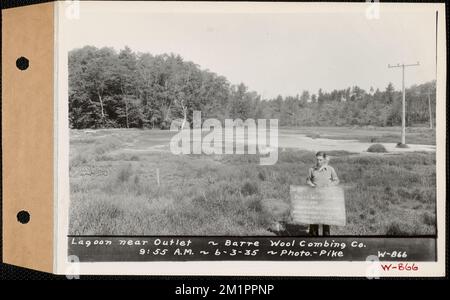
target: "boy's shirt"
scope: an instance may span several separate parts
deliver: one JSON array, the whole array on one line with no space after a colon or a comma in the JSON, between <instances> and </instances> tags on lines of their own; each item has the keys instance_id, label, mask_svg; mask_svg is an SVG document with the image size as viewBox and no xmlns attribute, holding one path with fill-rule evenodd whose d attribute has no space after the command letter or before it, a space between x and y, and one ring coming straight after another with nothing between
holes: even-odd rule
<instances>
[{"instance_id":1,"label":"boy's shirt","mask_svg":"<svg viewBox=\"0 0 450 300\"><path fill-rule=\"evenodd\" d=\"M308 181L312 182L314 184L318 187L323 187L332 185L336 185L339 183L339 179L333 167L332 167L328 165L321 167L317 167L317 166L309 169L307 180Z\"/></svg>"}]
</instances>

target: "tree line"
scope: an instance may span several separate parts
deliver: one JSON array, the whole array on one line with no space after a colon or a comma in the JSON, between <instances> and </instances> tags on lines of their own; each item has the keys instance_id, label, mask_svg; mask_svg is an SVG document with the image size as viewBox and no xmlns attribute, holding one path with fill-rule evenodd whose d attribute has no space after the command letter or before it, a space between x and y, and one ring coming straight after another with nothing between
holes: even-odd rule
<instances>
[{"instance_id":1,"label":"tree line","mask_svg":"<svg viewBox=\"0 0 450 300\"><path fill-rule=\"evenodd\" d=\"M258 93L249 90L243 83L236 85L232 84L224 77L207 70L203 70L195 63L183 60L181 56L173 54L153 55L149 53L137 53L126 47L119 51L107 47L101 48L87 46L69 51L69 119L70 127L75 129L92 128L169 128L173 119L181 119L191 122L193 110L202 111L202 119L210 118L223 119L272 118L279 119L279 126L338 126L359 125L392 126L401 125L401 91L395 89L391 82L383 91L371 89L366 91L356 86L326 92L321 89L315 94L305 90L299 95L283 97L279 96L273 99L262 99ZM435 113L435 81L412 86L406 90L407 104L407 125L428 123L430 118L428 98L431 102L433 121Z\"/></svg>"}]
</instances>

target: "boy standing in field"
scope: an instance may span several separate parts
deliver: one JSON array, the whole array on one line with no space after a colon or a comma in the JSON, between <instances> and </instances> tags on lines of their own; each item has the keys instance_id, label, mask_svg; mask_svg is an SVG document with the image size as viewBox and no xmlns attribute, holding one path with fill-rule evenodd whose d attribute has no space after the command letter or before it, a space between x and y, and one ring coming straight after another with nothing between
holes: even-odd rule
<instances>
[{"instance_id":1,"label":"boy standing in field","mask_svg":"<svg viewBox=\"0 0 450 300\"><path fill-rule=\"evenodd\" d=\"M316 153L316 165L309 169L307 180L307 184L314 188L318 188L331 186L339 184L339 179L333 167L328 166L329 158L325 152L320 151ZM319 224L311 224L309 227L309 231L310 235L315 236L319 236ZM323 235L326 236L330 235L330 226L323 223Z\"/></svg>"}]
</instances>

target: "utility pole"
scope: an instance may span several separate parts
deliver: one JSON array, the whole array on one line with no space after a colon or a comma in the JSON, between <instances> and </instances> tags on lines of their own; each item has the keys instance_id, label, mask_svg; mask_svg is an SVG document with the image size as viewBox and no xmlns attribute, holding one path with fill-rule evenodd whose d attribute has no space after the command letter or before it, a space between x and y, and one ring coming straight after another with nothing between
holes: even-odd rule
<instances>
[{"instance_id":1,"label":"utility pole","mask_svg":"<svg viewBox=\"0 0 450 300\"><path fill-rule=\"evenodd\" d=\"M402 68L402 124L401 143L402 145L406 145L405 137L406 135L406 109L405 88L405 67L419 66L419 62L415 63L417 64L406 64L388 65L388 68Z\"/></svg>"}]
</instances>

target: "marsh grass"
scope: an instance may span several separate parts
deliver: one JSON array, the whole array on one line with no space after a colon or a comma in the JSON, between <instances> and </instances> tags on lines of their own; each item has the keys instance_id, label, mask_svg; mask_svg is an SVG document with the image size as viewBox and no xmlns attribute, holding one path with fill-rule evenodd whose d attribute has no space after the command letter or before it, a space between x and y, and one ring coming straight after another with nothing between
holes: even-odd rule
<instances>
[{"instance_id":1,"label":"marsh grass","mask_svg":"<svg viewBox=\"0 0 450 300\"><path fill-rule=\"evenodd\" d=\"M289 185L303 185L309 168L314 164L314 153L306 151L280 150L277 164L270 166L259 166L259 157L255 155L173 155L167 152L150 152L128 153L121 145L132 142L127 132L110 132L103 130L102 135L93 142L84 143L79 141L81 133L77 137L78 141L71 145L70 178L71 197L70 218L70 234L131 235L274 235L268 229L274 221L289 222ZM382 156L358 155L343 151L329 152L332 157L330 164L335 168L345 189L346 196L347 226L332 226L332 234L355 235L399 235L436 234L436 221L435 210L436 190L435 153L417 153L387 154ZM138 134L133 131L133 140L143 143ZM159 169L159 185L156 177ZM144 139L150 140L147 133Z\"/></svg>"}]
</instances>

